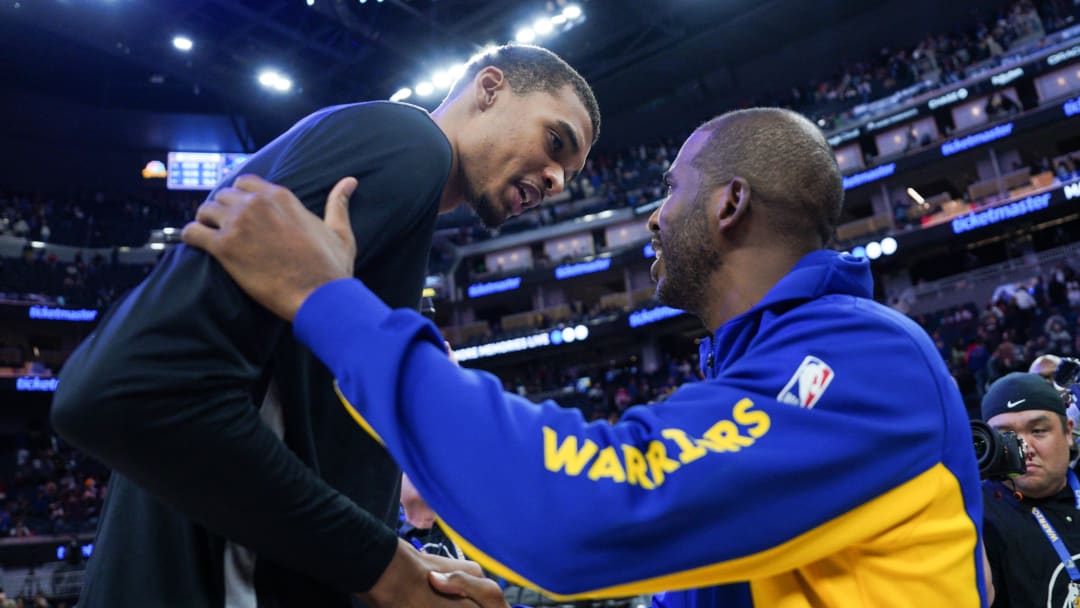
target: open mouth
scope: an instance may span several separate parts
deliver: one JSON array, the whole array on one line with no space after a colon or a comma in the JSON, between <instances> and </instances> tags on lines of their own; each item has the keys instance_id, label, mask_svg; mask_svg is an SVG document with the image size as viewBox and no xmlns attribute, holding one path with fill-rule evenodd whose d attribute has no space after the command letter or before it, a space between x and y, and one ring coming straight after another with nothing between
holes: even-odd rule
<instances>
[{"instance_id":1,"label":"open mouth","mask_svg":"<svg viewBox=\"0 0 1080 608\"><path fill-rule=\"evenodd\" d=\"M524 210L530 209L542 203L542 196L538 188L527 182L518 182L517 187L520 196L521 208L518 213Z\"/></svg>"}]
</instances>

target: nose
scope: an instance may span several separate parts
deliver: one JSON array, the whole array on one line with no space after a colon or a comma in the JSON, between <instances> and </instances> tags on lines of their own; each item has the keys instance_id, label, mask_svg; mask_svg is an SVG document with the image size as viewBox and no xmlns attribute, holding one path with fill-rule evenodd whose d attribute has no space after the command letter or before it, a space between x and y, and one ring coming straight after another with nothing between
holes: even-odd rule
<instances>
[{"instance_id":1,"label":"nose","mask_svg":"<svg viewBox=\"0 0 1080 608\"><path fill-rule=\"evenodd\" d=\"M548 166L543 172L542 176L543 184L545 191L544 196L557 195L563 191L565 187L565 181L563 168L557 164Z\"/></svg>"},{"instance_id":2,"label":"nose","mask_svg":"<svg viewBox=\"0 0 1080 608\"><path fill-rule=\"evenodd\" d=\"M660 213L663 207L663 203L655 209L649 217L648 220L647 226L650 231L654 233L658 233L660 229L659 224Z\"/></svg>"}]
</instances>

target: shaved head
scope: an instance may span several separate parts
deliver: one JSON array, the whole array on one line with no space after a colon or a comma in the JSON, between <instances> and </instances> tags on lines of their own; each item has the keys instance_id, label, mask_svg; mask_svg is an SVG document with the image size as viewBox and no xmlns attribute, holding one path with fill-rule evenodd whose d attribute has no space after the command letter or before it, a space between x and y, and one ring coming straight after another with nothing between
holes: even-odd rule
<instances>
[{"instance_id":1,"label":"shaved head","mask_svg":"<svg viewBox=\"0 0 1080 608\"><path fill-rule=\"evenodd\" d=\"M797 113L778 108L755 108L726 113L702 125L698 130L709 134L708 141L691 162L703 175L703 188L710 190L724 186L737 176L749 183L752 200L757 201L770 223L785 243L798 249L817 249L831 242L841 212L843 201L842 177L832 150L816 125Z\"/></svg>"}]
</instances>

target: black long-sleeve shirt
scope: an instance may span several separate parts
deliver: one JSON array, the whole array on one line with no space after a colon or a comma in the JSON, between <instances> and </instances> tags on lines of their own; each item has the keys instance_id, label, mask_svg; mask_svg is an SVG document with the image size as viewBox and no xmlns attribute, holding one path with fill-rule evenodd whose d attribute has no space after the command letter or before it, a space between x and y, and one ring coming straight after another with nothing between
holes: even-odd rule
<instances>
[{"instance_id":1,"label":"black long-sleeve shirt","mask_svg":"<svg viewBox=\"0 0 1080 608\"><path fill-rule=\"evenodd\" d=\"M385 451L350 420L334 391L330 373L286 330L286 324L248 298L211 257L195 249L180 245L168 253L148 278L117 305L66 363L53 403L52 422L61 436L115 469L79 606L224 606L227 541L255 552L254 586L259 606L349 605L349 592L368 590L389 563L397 542L390 524L396 519L399 471ZM451 148L444 134L423 110L403 104L375 102L332 107L310 115L257 153L237 173L253 173L290 188L312 212L322 215L326 194L341 177L355 176L360 183L351 199L350 214L358 249L355 274L393 307L415 307L419 302L439 199L451 166ZM259 416L268 388L280 406L283 440Z\"/></svg>"}]
</instances>

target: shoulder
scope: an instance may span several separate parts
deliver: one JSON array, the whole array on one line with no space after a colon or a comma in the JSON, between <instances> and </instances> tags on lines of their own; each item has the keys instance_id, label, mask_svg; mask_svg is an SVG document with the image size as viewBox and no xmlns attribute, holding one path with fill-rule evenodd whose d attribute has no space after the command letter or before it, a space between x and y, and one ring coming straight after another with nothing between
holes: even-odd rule
<instances>
[{"instance_id":1,"label":"shoulder","mask_svg":"<svg viewBox=\"0 0 1080 608\"><path fill-rule=\"evenodd\" d=\"M338 122L347 121L352 123L356 129L366 132L392 131L401 137L403 142L412 137L426 137L445 141L445 137L428 112L422 108L408 104L386 101L373 101L333 106L322 109L310 115L305 121L316 123L327 121ZM423 140L424 145L432 142Z\"/></svg>"},{"instance_id":2,"label":"shoulder","mask_svg":"<svg viewBox=\"0 0 1080 608\"><path fill-rule=\"evenodd\" d=\"M905 357L908 367L922 359L924 364L936 369L945 369L928 335L917 323L896 311L867 298L849 295L834 294L820 297L806 302L778 316L775 320L776 330L786 332L797 332L808 341L829 344L832 348L853 355L864 352L880 363L895 361Z\"/></svg>"}]
</instances>

